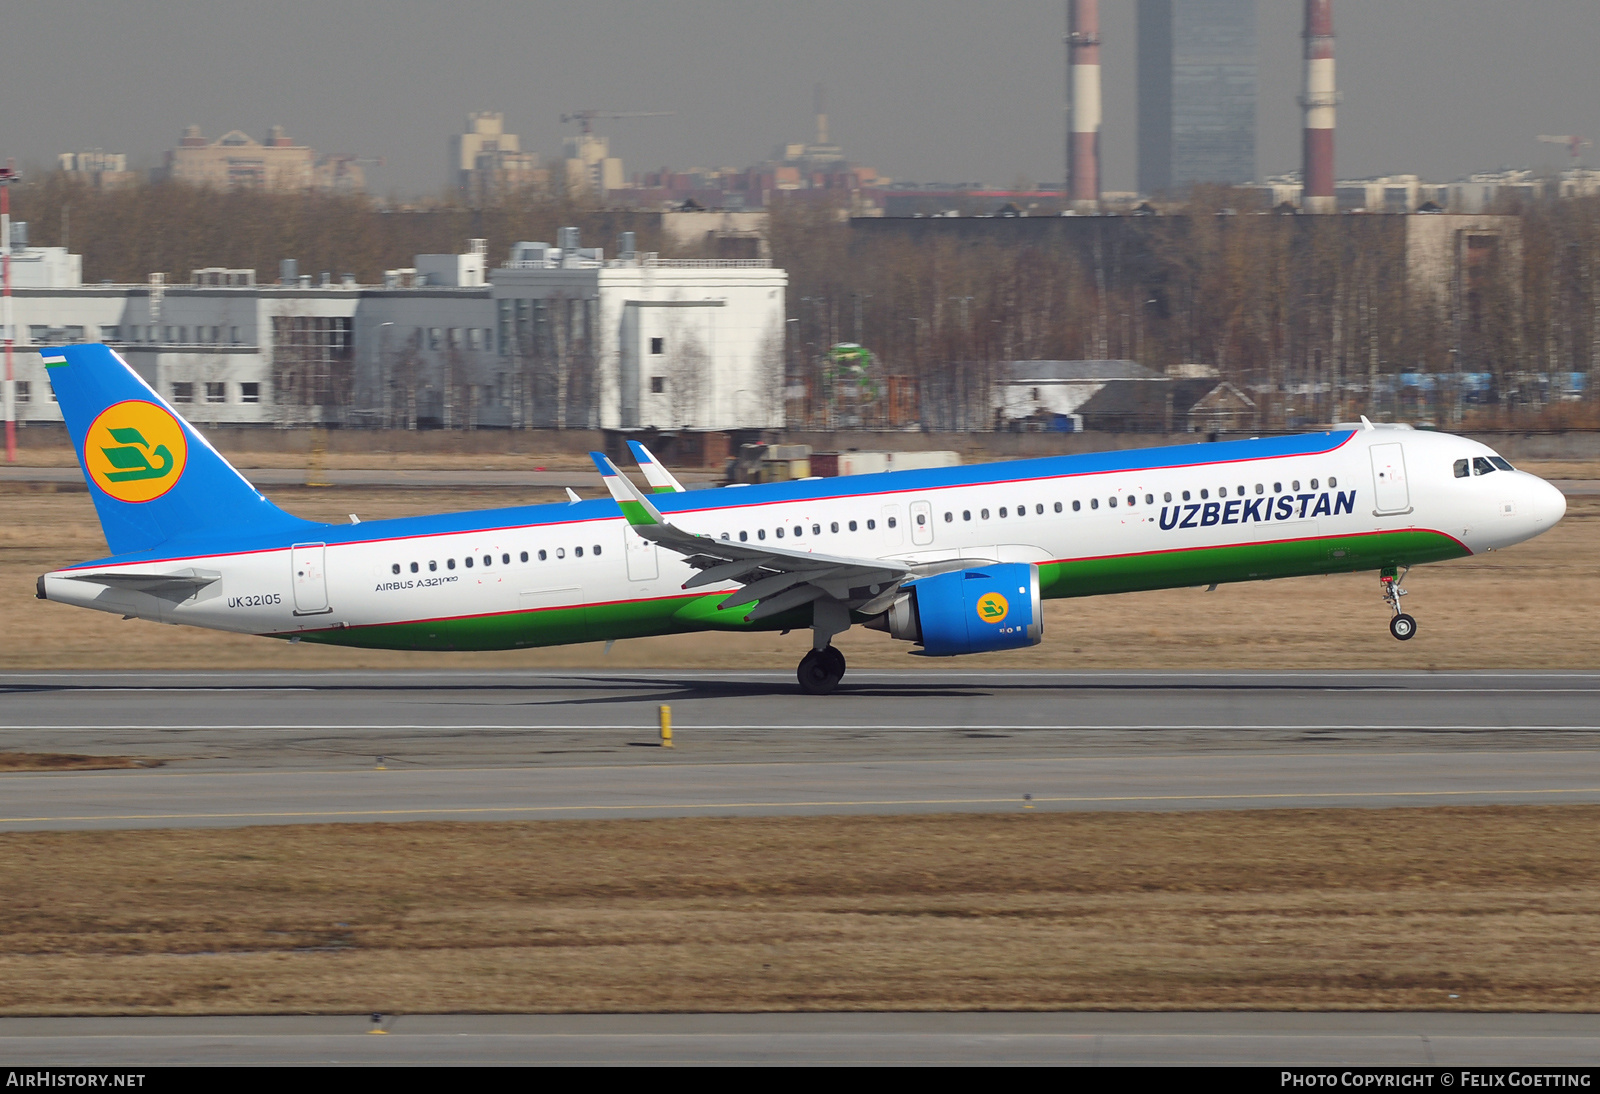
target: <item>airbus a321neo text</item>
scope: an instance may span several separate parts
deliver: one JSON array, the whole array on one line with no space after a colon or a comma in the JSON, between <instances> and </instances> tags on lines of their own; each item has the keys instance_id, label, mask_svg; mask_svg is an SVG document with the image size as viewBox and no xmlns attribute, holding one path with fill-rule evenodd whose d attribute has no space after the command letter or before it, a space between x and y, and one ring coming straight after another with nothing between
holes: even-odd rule
<instances>
[{"instance_id":1,"label":"airbus a321neo text","mask_svg":"<svg viewBox=\"0 0 1600 1094\"><path fill-rule=\"evenodd\" d=\"M632 447L651 490L641 491L596 453L609 498L339 525L299 520L263 497L111 349L99 344L41 350L113 556L52 571L37 580L41 599L166 623L339 645L402 650L510 649L710 630L809 630L812 641L797 670L804 692L830 693L845 673L845 659L831 641L855 624L883 631L925 656L1021 649L1042 641L1042 600L1354 571L1377 572L1395 639L1412 639L1418 623L1400 608L1406 569L1510 546L1552 528L1566 512L1562 493L1472 439L1371 423L1302 435L688 491L638 444Z\"/></svg>"}]
</instances>

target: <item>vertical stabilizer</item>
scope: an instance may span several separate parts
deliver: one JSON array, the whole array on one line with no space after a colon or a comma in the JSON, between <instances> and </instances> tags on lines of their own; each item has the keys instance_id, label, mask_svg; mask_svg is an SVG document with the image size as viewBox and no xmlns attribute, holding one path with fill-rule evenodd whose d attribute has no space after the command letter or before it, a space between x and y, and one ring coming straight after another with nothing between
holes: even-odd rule
<instances>
[{"instance_id":1,"label":"vertical stabilizer","mask_svg":"<svg viewBox=\"0 0 1600 1094\"><path fill-rule=\"evenodd\" d=\"M40 349L55 396L71 437L110 548L116 554L144 551L169 543L280 533L292 538L318 526L282 512L245 479L114 351L101 344Z\"/></svg>"}]
</instances>

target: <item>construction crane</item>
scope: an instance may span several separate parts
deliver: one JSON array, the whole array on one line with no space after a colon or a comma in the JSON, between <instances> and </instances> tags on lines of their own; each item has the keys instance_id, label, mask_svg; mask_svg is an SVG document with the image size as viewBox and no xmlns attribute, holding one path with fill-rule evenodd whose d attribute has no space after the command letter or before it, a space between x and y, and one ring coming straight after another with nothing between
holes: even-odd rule
<instances>
[{"instance_id":1,"label":"construction crane","mask_svg":"<svg viewBox=\"0 0 1600 1094\"><path fill-rule=\"evenodd\" d=\"M561 120L563 124L576 121L580 124L582 134L588 135L593 132L592 122L596 119L618 119L652 117L671 116L675 115L676 111L653 111L647 112L639 111L617 112L593 110L581 110L566 114L561 114Z\"/></svg>"},{"instance_id":2,"label":"construction crane","mask_svg":"<svg viewBox=\"0 0 1600 1094\"><path fill-rule=\"evenodd\" d=\"M1576 167L1581 157L1583 149L1595 147L1592 139L1571 135L1541 135L1537 138L1539 142L1563 145L1567 147L1571 158L1571 166Z\"/></svg>"}]
</instances>

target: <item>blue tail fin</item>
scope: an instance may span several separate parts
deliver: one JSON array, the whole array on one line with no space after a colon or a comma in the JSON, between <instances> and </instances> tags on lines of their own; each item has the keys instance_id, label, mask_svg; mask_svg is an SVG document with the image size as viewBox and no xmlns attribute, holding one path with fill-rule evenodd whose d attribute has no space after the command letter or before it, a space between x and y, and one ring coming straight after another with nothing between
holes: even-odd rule
<instances>
[{"instance_id":1,"label":"blue tail fin","mask_svg":"<svg viewBox=\"0 0 1600 1094\"><path fill-rule=\"evenodd\" d=\"M40 350L110 548L116 554L145 551L170 542L303 533L309 524L282 511L265 498L110 348L93 343Z\"/></svg>"}]
</instances>

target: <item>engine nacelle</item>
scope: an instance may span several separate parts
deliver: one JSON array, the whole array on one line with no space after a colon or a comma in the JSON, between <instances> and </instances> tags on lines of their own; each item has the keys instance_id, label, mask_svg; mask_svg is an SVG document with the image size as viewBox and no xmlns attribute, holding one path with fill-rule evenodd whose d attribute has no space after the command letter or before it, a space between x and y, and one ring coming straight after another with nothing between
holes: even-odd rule
<instances>
[{"instance_id":1,"label":"engine nacelle","mask_svg":"<svg viewBox=\"0 0 1600 1094\"><path fill-rule=\"evenodd\" d=\"M1038 644L1042 639L1041 593L1037 566L1013 562L953 571L915 581L885 614L866 625L889 632L892 637L923 645L922 656L946 656L1020 648Z\"/></svg>"}]
</instances>

